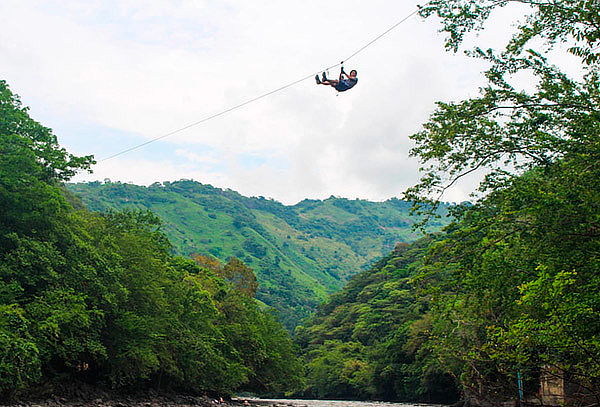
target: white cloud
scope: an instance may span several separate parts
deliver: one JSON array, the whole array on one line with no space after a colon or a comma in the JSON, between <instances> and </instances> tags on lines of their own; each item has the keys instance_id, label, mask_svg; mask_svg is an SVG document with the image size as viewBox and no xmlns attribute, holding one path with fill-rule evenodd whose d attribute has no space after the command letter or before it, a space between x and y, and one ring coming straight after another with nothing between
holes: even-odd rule
<instances>
[{"instance_id":1,"label":"white cloud","mask_svg":"<svg viewBox=\"0 0 600 407\"><path fill-rule=\"evenodd\" d=\"M192 162L200 163L205 164L216 164L220 162L219 159L212 154L207 153L199 154L187 151L182 149L175 150L176 155L183 157Z\"/></svg>"},{"instance_id":2,"label":"white cloud","mask_svg":"<svg viewBox=\"0 0 600 407\"><path fill-rule=\"evenodd\" d=\"M6 0L0 4L0 68L3 76L31 109L34 117L56 130L67 148L79 153L95 152L100 133L131 134L138 139L112 137L102 151L117 152L192 123L334 63L347 56L414 9L417 2L361 1L266 1L153 0L141 3L133 0L49 1L28 1ZM307 197L343 196L382 199L399 194L417 179L417 161L408 158L410 136L428 118L436 100L458 99L476 92L482 64L443 52L443 39L433 22L412 18L346 64L359 70L358 87L338 96L330 89L317 86L310 80L154 144L96 165L94 176L80 176L76 179L109 179L141 183L188 178L249 194L269 196L288 203ZM73 123L83 123L90 131L75 133ZM465 191L458 191L456 199L465 199Z\"/></svg>"}]
</instances>

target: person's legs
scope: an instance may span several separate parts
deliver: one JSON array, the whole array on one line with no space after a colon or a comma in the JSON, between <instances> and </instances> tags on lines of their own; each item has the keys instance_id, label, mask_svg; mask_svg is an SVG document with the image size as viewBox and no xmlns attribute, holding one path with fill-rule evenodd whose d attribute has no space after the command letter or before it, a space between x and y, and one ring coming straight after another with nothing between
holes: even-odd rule
<instances>
[{"instance_id":1,"label":"person's legs","mask_svg":"<svg viewBox=\"0 0 600 407\"><path fill-rule=\"evenodd\" d=\"M320 80L319 76L317 74L315 78L318 85L328 85L334 87L340 82L337 80L328 79L326 80Z\"/></svg>"}]
</instances>

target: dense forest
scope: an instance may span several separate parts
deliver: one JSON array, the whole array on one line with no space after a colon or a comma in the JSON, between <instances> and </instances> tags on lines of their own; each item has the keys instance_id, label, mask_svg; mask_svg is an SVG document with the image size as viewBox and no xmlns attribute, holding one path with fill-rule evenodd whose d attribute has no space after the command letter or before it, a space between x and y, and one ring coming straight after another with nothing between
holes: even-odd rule
<instances>
[{"instance_id":1,"label":"dense forest","mask_svg":"<svg viewBox=\"0 0 600 407\"><path fill-rule=\"evenodd\" d=\"M51 130L34 121L3 80L0 86L0 397L12 396L67 383L88 383L121 390L149 388L201 393L230 394L240 390L319 397L452 402L459 398L484 407L518 402L547 405L599 406L600 394L600 8L597 0L431 0L419 10L422 17L439 19L450 51L459 51L471 32L484 29L495 11L505 6L527 15L502 51L475 48L466 52L488 64L480 95L457 102L440 102L420 132L411 136L414 146L410 153L421 161L421 179L403 196L419 214L420 226L433 233L411 243L405 200L392 200L381 205L335 198L322 201L304 201L290 208L265 198L251 198L191 181L156 184L148 188L116 183L64 184L78 171L91 168L93 157L75 157L60 147ZM446 191L466 176L479 172L481 181L472 202L445 207L438 202ZM348 284L296 327L294 340L264 302L280 308L290 328L318 301L349 278ZM543 384L555 382L562 393L545 400ZM360 268L387 249L389 253L366 270ZM559 66L568 57L576 72L566 73ZM451 221L435 218L449 210ZM402 209L389 216L391 205Z\"/></svg>"},{"instance_id":2,"label":"dense forest","mask_svg":"<svg viewBox=\"0 0 600 407\"><path fill-rule=\"evenodd\" d=\"M162 230L160 220L151 212L131 210L100 213L90 212L61 185L78 170L90 168L92 157L75 157L59 147L54 133L32 119L5 82L0 81L0 318L0 398L30 393L44 383L46 391L52 391L53 386L68 383L89 383L115 389L151 388L227 394L239 389L276 393L297 388L301 381L301 368L288 333L272 314L262 309L254 299L257 284L253 271L236 258L224 263L200 257L194 260L173 255L171 245Z\"/></svg>"},{"instance_id":3,"label":"dense forest","mask_svg":"<svg viewBox=\"0 0 600 407\"><path fill-rule=\"evenodd\" d=\"M458 51L469 32L485 28L491 13L505 6L527 13L502 51L475 49L470 54L490 65L485 74L487 81L477 97L453 103L440 103L422 131L412 136L416 146L411 153L424 163L422 181L409 190L406 196L426 202L465 175L483 168L484 177L479 186L480 197L472 206L454 211L457 221L447 231L445 238L431 248L418 282L431 297L430 325L424 329L425 344L431 348L439 364L459 381L464 394L493 402L516 399L520 389L525 398L539 393L541 380L559 380L563 395L553 403L599 405L600 399L600 189L600 8L597 0L528 1L432 1L422 9L422 15L439 17L448 36L447 47ZM578 68L566 72L567 60Z\"/></svg>"},{"instance_id":4,"label":"dense forest","mask_svg":"<svg viewBox=\"0 0 600 407\"><path fill-rule=\"evenodd\" d=\"M438 402L455 402L459 394L455 379L441 367L433 363L431 352L422 344L423 332L429 321L429 297L417 295L418 286L414 281L422 270L424 253L432 243L432 239L424 239L410 245L398 244L391 254L378 262L370 269L357 274L342 291L333 295L330 300L321 306L316 314L296 329L296 340L301 347L306 364L307 384L301 395L314 398L348 398Z\"/></svg>"},{"instance_id":5,"label":"dense forest","mask_svg":"<svg viewBox=\"0 0 600 407\"><path fill-rule=\"evenodd\" d=\"M258 299L279 311L279 317L288 328L293 329L302 318L306 317L330 294L342 288L350 276L388 253L396 243L412 241L423 233L411 229L417 219L410 214L411 203L397 199L390 199L384 202L374 202L333 197L323 200L304 200L295 205L284 205L276 201L262 197L245 197L232 190L225 190L190 180L156 183L148 187L114 182L97 182L68 184L68 189L80 197L89 209L102 212L113 209L151 210L164 221L163 229L172 243L176 253L187 257L199 254L212 256L225 262L233 256L241 259L256 272L259 283ZM449 221L442 217L427 225L429 231L438 230ZM444 216L449 206L443 203L437 212Z\"/></svg>"},{"instance_id":6,"label":"dense forest","mask_svg":"<svg viewBox=\"0 0 600 407\"><path fill-rule=\"evenodd\" d=\"M490 64L479 97L451 103L440 102L422 131L412 136L415 146L411 153L422 161L422 179L405 193L408 199L433 206L440 195L466 175L479 171L483 177L473 203L452 208L453 222L441 233L407 247L400 247L371 270L356 275L342 292L333 296L315 315L296 330L308 366L306 395L321 397L366 397L450 401L457 388L462 398L483 406L518 401L556 405L600 405L600 54L600 8L597 1L495 1L433 0L421 9L422 17L437 16L448 35L447 48L457 51L471 31L485 29L488 18L498 8L509 6L529 14L502 52L477 48L468 53ZM568 56L580 65L576 75L567 75L549 59ZM554 382L552 392L541 388Z\"/></svg>"},{"instance_id":7,"label":"dense forest","mask_svg":"<svg viewBox=\"0 0 600 407\"><path fill-rule=\"evenodd\" d=\"M523 396L533 402L539 396L541 376L560 376L574 401L592 401L600 397L600 272L600 237L596 228L600 211L600 173L587 159L580 162L585 171L577 171L577 161L562 159L544 171L533 169L471 207L466 207L455 215L459 220L442 233L409 245L401 244L387 257L352 278L347 286L319 308L316 314L296 329L296 340L301 347L306 366L307 386L302 394L307 397L328 398L366 398L439 402L453 402L461 394L480 403L497 403L518 398L518 374L522 379Z\"/></svg>"}]
</instances>

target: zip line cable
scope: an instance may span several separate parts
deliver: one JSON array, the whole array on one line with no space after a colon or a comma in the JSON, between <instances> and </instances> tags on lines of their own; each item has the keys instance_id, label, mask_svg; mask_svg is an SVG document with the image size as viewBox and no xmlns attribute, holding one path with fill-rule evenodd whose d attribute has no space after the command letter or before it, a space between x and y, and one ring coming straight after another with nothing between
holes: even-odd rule
<instances>
[{"instance_id":1,"label":"zip line cable","mask_svg":"<svg viewBox=\"0 0 600 407\"><path fill-rule=\"evenodd\" d=\"M421 8L417 8L417 9L392 26L384 32L356 51L352 54L342 61L340 65L349 60L355 56L387 34L403 23L410 18L419 12Z\"/></svg>"},{"instance_id":2,"label":"zip line cable","mask_svg":"<svg viewBox=\"0 0 600 407\"><path fill-rule=\"evenodd\" d=\"M214 114L180 128L140 144L114 154L97 161L100 162L105 161L142 147L154 142L165 138L205 122L235 110L266 97L290 87L309 78L314 77L315 73L309 75L263 94ZM341 65L340 63L325 69L331 69Z\"/></svg>"},{"instance_id":3,"label":"zip line cable","mask_svg":"<svg viewBox=\"0 0 600 407\"><path fill-rule=\"evenodd\" d=\"M367 48L419 12L421 8L418 8L385 31L363 46L339 63L319 71L306 76L275 89L243 102L214 114L152 139L142 143L121 151L97 161L102 162L127 153L178 133L238 109L266 97L279 92L295 85L303 81L313 77L321 72L326 71L341 66L346 62Z\"/></svg>"}]
</instances>

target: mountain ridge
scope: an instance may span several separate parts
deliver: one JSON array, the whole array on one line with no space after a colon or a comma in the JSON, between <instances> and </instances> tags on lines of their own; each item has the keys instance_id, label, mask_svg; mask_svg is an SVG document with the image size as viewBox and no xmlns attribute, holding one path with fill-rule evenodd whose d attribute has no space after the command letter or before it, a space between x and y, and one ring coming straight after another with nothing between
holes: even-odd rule
<instances>
[{"instance_id":1,"label":"mountain ridge","mask_svg":"<svg viewBox=\"0 0 600 407\"><path fill-rule=\"evenodd\" d=\"M67 184L67 188L81 199L90 210L101 211L127 209L153 211L164 221L164 230L173 244L175 253L187 256L197 254L213 256L223 261L236 256L254 269L260 284L257 298L278 310L285 325L292 328L329 294L340 289L351 276L387 254L397 243L413 241L422 235L411 229L417 218L410 216L411 203L394 198L381 202L331 197L324 200L306 199L292 205L285 205L275 200L262 197L246 197L233 190L219 188L190 179L142 186L117 182L97 182ZM429 225L430 230L439 230L447 221L442 218ZM440 214L446 214L446 205L441 208Z\"/></svg>"}]
</instances>

